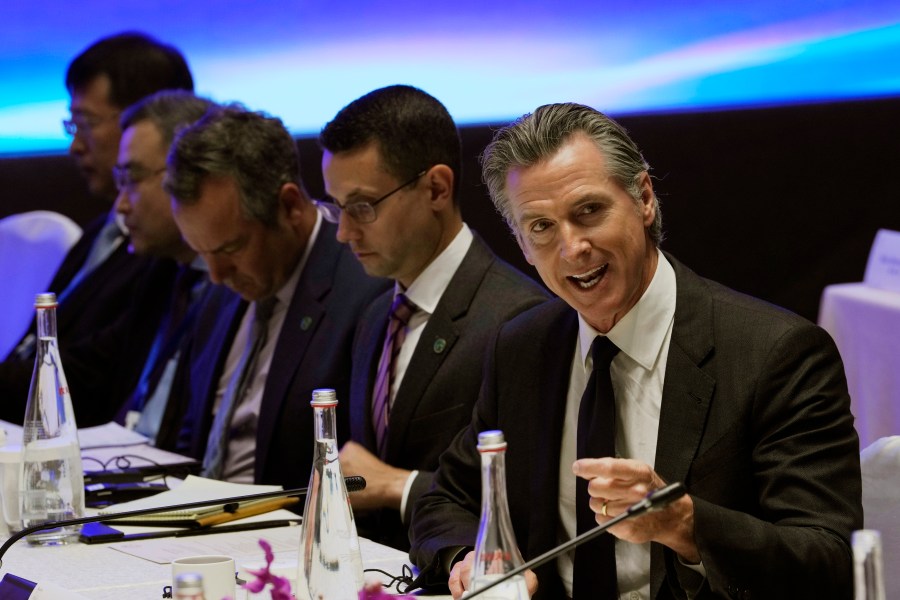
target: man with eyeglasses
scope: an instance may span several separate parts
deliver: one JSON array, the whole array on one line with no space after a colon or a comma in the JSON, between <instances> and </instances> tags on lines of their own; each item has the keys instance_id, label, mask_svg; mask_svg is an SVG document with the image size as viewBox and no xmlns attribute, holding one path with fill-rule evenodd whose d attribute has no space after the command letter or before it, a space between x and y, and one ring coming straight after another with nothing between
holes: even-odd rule
<instances>
[{"instance_id":1,"label":"man with eyeglasses","mask_svg":"<svg viewBox=\"0 0 900 600\"><path fill-rule=\"evenodd\" d=\"M340 451L343 473L364 475L367 489L351 497L361 534L401 549L410 547L406 532L413 503L430 485L439 455L468 421L480 387L483 349L503 322L546 299L546 292L535 282L498 259L462 220L459 202L461 155L459 134L445 106L420 89L399 85L375 90L344 107L320 134L323 173L333 216L339 220L337 239L348 245L368 274L394 279L394 289L381 296L365 313L354 343L353 374L350 396L351 438Z\"/></svg>"},{"instance_id":2,"label":"man with eyeglasses","mask_svg":"<svg viewBox=\"0 0 900 600\"><path fill-rule=\"evenodd\" d=\"M173 216L186 242L206 262L213 285L198 315L196 329L180 366L170 402L188 402L179 451L202 459L205 477L244 483L277 484L288 488L306 485L312 461L313 412L309 405L313 388L335 388L340 400L338 434L347 439L346 398L349 385L352 338L363 310L389 286L389 281L367 277L349 250L335 240L336 227L325 220L302 186L296 143L279 119L232 105L211 113L179 134L169 156L166 189L173 197Z\"/></svg>"},{"instance_id":3,"label":"man with eyeglasses","mask_svg":"<svg viewBox=\"0 0 900 600\"><path fill-rule=\"evenodd\" d=\"M135 254L159 258L160 268L174 266L175 276L171 292L154 302L138 301L133 322L134 329L155 324L153 340L135 385L118 411L117 420L144 435L157 446L172 448L175 444L173 435L183 415L177 403L168 404L169 394L184 346L188 343L208 280L204 263L183 240L172 215L171 199L163 187L163 175L166 171L166 158L177 129L188 126L216 108L214 103L182 90L168 90L151 95L125 110L120 121L123 132L116 165L112 171L119 193L115 207L129 231L130 247ZM119 353L124 354L134 345L128 335Z\"/></svg>"},{"instance_id":4,"label":"man with eyeglasses","mask_svg":"<svg viewBox=\"0 0 900 600\"><path fill-rule=\"evenodd\" d=\"M62 347L87 341L100 330L126 315L152 261L129 252L125 231L117 221L112 206L117 194L112 171L116 160L121 132L118 120L123 109L144 97L162 89L193 89L193 80L185 60L178 50L143 34L131 32L102 38L78 55L69 65L65 80L70 96L71 117L63 122L63 128L73 137L69 151L84 176L91 194L108 200L111 207L110 213L99 216L85 227L82 237L69 251L48 287L60 299L57 313L58 335ZM35 324L0 366L0 391L11 397L26 397L34 358ZM17 409L10 407L9 411L0 411L2 417L15 421L21 420ZM75 382L70 382L73 398L87 394ZM91 419L79 419L79 425L90 425Z\"/></svg>"},{"instance_id":5,"label":"man with eyeglasses","mask_svg":"<svg viewBox=\"0 0 900 600\"><path fill-rule=\"evenodd\" d=\"M216 105L181 89L152 94L124 110L119 121L123 132L114 173L118 194L116 208L130 232L129 250L149 261L130 306L87 340L63 345L61 354L70 388L78 392L73 394L73 404L79 423L106 423L118 415L119 422L139 432L158 445L171 445L170 439L156 440L165 416L170 424L182 418L175 405L167 412L168 395L182 347L187 340L207 278L202 263L182 239L172 216L169 197L162 187L166 156L177 128L191 124Z\"/></svg>"}]
</instances>

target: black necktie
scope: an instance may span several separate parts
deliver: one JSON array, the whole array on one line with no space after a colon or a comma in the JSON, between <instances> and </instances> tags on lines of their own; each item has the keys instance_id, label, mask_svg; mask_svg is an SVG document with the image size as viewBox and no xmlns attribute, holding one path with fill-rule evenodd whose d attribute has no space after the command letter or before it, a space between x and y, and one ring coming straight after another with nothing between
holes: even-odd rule
<instances>
[{"instance_id":1,"label":"black necktie","mask_svg":"<svg viewBox=\"0 0 900 600\"><path fill-rule=\"evenodd\" d=\"M612 361L619 349L605 336L596 336L592 346L593 369L581 400L578 416L577 445L577 458L615 456L615 401L609 369ZM575 553L573 579L573 599L595 598L605 600L614 600L617 596L615 553L615 538L608 533L576 548ZM586 479L576 478L576 501L577 533L581 534L597 525L594 514L589 505L588 483Z\"/></svg>"}]
</instances>

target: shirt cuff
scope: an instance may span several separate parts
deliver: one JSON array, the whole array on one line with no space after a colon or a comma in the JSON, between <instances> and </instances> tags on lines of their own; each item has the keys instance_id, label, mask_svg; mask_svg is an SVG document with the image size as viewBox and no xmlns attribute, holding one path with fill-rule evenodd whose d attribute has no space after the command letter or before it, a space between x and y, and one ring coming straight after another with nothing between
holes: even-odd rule
<instances>
[{"instance_id":1,"label":"shirt cuff","mask_svg":"<svg viewBox=\"0 0 900 600\"><path fill-rule=\"evenodd\" d=\"M401 522L405 523L404 517L406 513L407 502L413 483L419 472L418 470L413 470L408 477L403 490L401 499L400 512Z\"/></svg>"},{"instance_id":2,"label":"shirt cuff","mask_svg":"<svg viewBox=\"0 0 900 600\"><path fill-rule=\"evenodd\" d=\"M705 568L702 562L696 564L692 563L685 562L681 557L676 554L676 557L680 564L685 567L690 569L706 578L706 573Z\"/></svg>"}]
</instances>

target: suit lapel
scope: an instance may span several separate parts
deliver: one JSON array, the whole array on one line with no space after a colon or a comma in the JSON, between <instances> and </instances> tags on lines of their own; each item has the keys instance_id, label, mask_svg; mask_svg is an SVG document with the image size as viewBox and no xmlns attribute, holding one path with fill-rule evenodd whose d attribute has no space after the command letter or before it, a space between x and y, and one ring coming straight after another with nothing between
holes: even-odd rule
<instances>
[{"instance_id":1,"label":"suit lapel","mask_svg":"<svg viewBox=\"0 0 900 600\"><path fill-rule=\"evenodd\" d=\"M542 336L534 342L541 350L534 372L548 375L537 377L537 385L523 406L522 412L530 419L531 439L546 441L530 445L530 463L533 473L529 483L530 501L535 504L530 514L530 522L526 555L533 558L556 545L559 508L559 480L560 452L571 368L578 328L577 313L559 300L555 300L560 312L548 320ZM559 348L567 349L560 353Z\"/></svg>"},{"instance_id":2,"label":"suit lapel","mask_svg":"<svg viewBox=\"0 0 900 600\"><path fill-rule=\"evenodd\" d=\"M667 257L675 270L677 286L675 319L666 368L656 455L655 470L669 481L681 481L685 479L700 442L715 385L715 381L701 369L702 365L714 350L712 302L702 280L672 258Z\"/></svg>"},{"instance_id":3,"label":"suit lapel","mask_svg":"<svg viewBox=\"0 0 900 600\"><path fill-rule=\"evenodd\" d=\"M714 350L713 308L711 299L702 280L673 258L666 255L675 270L677 284L675 321L667 360L654 470L667 482L685 481L700 444L715 387L715 381L701 367ZM651 559L651 597L655 597L663 585L664 573L664 557L661 546L654 544Z\"/></svg>"},{"instance_id":4,"label":"suit lapel","mask_svg":"<svg viewBox=\"0 0 900 600\"><path fill-rule=\"evenodd\" d=\"M409 423L426 394L428 386L451 351L460 334L459 320L465 316L492 261L493 257L480 239L476 236L425 327L407 368L390 413L390 426L385 454L388 463L397 460L397 454L403 446Z\"/></svg>"},{"instance_id":5,"label":"suit lapel","mask_svg":"<svg viewBox=\"0 0 900 600\"><path fill-rule=\"evenodd\" d=\"M269 444L260 441L271 439L283 405L286 400L291 383L304 360L311 342L326 313L323 300L331 289L340 247L334 239L334 226L324 222L298 281L277 340L262 398L257 433L256 474L261 473L267 459Z\"/></svg>"}]
</instances>

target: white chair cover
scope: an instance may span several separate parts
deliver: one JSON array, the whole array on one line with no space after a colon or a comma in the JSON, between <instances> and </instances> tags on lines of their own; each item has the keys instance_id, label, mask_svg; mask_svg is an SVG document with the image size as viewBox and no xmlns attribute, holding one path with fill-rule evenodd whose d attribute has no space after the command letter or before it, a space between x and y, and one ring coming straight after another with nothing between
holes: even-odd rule
<instances>
[{"instance_id":1,"label":"white chair cover","mask_svg":"<svg viewBox=\"0 0 900 600\"><path fill-rule=\"evenodd\" d=\"M33 307L35 294L45 292L55 272L68 251L81 236L82 230L76 223L64 215L49 211L33 211L9 216L0 220L0 318L0 360L6 357L25 332L35 312Z\"/></svg>"},{"instance_id":2,"label":"white chair cover","mask_svg":"<svg viewBox=\"0 0 900 600\"><path fill-rule=\"evenodd\" d=\"M861 452L862 482L862 498L866 529L880 530L883 550L886 597L890 599L900 598L900 571L896 568L900 561L900 436L882 437Z\"/></svg>"}]
</instances>

